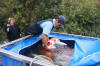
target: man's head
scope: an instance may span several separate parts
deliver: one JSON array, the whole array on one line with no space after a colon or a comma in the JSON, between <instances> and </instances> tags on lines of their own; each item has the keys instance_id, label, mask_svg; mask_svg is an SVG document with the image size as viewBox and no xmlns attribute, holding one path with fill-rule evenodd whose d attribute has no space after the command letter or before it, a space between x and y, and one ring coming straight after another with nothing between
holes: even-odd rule
<instances>
[{"instance_id":1,"label":"man's head","mask_svg":"<svg viewBox=\"0 0 100 66\"><path fill-rule=\"evenodd\" d=\"M56 23L56 27L60 27L64 28L65 22L66 24L66 18L63 16L59 16L56 18L55 25Z\"/></svg>"}]
</instances>

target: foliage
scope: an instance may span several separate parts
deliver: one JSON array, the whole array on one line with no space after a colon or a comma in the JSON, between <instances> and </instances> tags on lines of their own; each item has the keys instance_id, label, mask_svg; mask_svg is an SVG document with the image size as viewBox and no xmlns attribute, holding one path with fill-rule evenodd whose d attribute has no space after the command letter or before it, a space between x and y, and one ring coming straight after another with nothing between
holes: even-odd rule
<instances>
[{"instance_id":1,"label":"foliage","mask_svg":"<svg viewBox=\"0 0 100 66\"><path fill-rule=\"evenodd\" d=\"M29 26L31 24L40 20L44 19L53 18L58 15L62 15L66 16L67 20L67 22L65 26L65 29L61 30L63 29L54 29L54 31L58 31L61 32L77 34L90 36L99 37L100 37L100 30L99 32L100 26L99 27L100 21L100 15L97 14L100 14L99 8L96 8L95 3L99 0L36 0L38 1L34 0L2 0L0 3L0 16L3 16L1 17L0 18L0 40L4 40L6 37L5 31L4 27L5 29L5 24L7 23L7 19L10 17L14 17L16 21L16 22L19 26L24 37L24 32L25 28Z\"/></svg>"}]
</instances>

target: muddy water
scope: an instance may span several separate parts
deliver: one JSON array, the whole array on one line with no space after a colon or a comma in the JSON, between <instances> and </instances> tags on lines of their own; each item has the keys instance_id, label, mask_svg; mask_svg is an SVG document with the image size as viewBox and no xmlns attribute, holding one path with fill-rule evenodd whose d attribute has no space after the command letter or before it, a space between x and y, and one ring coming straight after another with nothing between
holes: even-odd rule
<instances>
[{"instance_id":1,"label":"muddy water","mask_svg":"<svg viewBox=\"0 0 100 66\"><path fill-rule=\"evenodd\" d=\"M33 59L34 54L39 55L43 55L47 57L51 60L53 61L53 63L57 64L59 66L68 66L72 58L73 53L73 49L71 48L66 47L64 48L65 47L61 48L62 47L55 49L51 50L47 50L42 48L43 49L37 50L39 49L32 50L34 49L30 50L30 53L28 50L28 53L25 53L29 55L27 55L25 56L32 57ZM24 54L24 55L25 55L25 54Z\"/></svg>"},{"instance_id":2,"label":"muddy water","mask_svg":"<svg viewBox=\"0 0 100 66\"><path fill-rule=\"evenodd\" d=\"M48 50L44 49L40 50L40 53L44 55L53 60L54 63L60 66L68 66L68 65L70 62L72 58L73 53L73 49L71 48L56 48L58 49Z\"/></svg>"},{"instance_id":3,"label":"muddy water","mask_svg":"<svg viewBox=\"0 0 100 66\"><path fill-rule=\"evenodd\" d=\"M68 66L68 65L70 62L72 58L73 50L74 49L67 48L65 49L59 49L58 52L54 53L54 55L55 55L53 60L55 60L53 61L61 65L62 66Z\"/></svg>"}]
</instances>

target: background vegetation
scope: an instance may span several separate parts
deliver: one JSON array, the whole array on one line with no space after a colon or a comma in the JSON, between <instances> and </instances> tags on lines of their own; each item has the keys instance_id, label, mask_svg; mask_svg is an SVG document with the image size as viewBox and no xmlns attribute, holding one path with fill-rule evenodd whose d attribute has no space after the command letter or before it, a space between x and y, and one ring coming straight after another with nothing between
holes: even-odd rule
<instances>
[{"instance_id":1,"label":"background vegetation","mask_svg":"<svg viewBox=\"0 0 100 66\"><path fill-rule=\"evenodd\" d=\"M64 30L60 29L56 30L55 28L54 31L59 32L61 32L73 34L81 35L93 37L100 37L100 0L0 0L0 42L6 39L5 29L4 29L7 22L7 19L10 17L14 17L21 30L23 37L24 35L24 31L26 27L35 22L39 20L44 19L53 18L58 15L62 15L66 16L67 20L67 22L65 26L65 29Z\"/></svg>"}]
</instances>

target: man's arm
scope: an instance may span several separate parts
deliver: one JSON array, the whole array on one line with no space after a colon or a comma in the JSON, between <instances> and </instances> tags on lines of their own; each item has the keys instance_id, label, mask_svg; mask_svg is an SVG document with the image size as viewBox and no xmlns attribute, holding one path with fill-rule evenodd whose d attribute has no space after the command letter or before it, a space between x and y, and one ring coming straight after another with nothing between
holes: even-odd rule
<instances>
[{"instance_id":1,"label":"man's arm","mask_svg":"<svg viewBox=\"0 0 100 66\"><path fill-rule=\"evenodd\" d=\"M45 48L48 49L47 46L48 41L49 39L47 35L46 34L42 34L42 43L43 43Z\"/></svg>"},{"instance_id":2,"label":"man's arm","mask_svg":"<svg viewBox=\"0 0 100 66\"><path fill-rule=\"evenodd\" d=\"M48 49L48 46L47 45L49 40L48 36L50 33L53 27L53 23L48 21L46 22L45 22L40 26L43 28L42 37L42 43L43 43L45 48Z\"/></svg>"}]
</instances>

